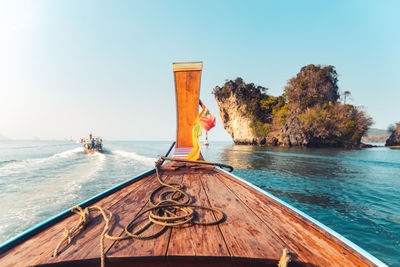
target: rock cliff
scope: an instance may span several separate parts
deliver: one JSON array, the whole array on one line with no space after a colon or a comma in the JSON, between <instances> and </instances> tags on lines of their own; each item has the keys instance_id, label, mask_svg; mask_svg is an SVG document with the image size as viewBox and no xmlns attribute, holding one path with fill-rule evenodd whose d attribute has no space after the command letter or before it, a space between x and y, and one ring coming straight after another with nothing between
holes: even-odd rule
<instances>
[{"instance_id":1,"label":"rock cliff","mask_svg":"<svg viewBox=\"0 0 400 267\"><path fill-rule=\"evenodd\" d=\"M386 141L385 147L386 146L400 146L400 123L397 123L397 127L396 128L390 136Z\"/></svg>"},{"instance_id":2,"label":"rock cliff","mask_svg":"<svg viewBox=\"0 0 400 267\"><path fill-rule=\"evenodd\" d=\"M248 117L241 115L245 113L244 106L238 111L238 100L234 95L222 101L217 100L221 118L225 129L232 137L233 141L237 144L254 144L258 143L257 138L254 134L250 127L251 121Z\"/></svg>"},{"instance_id":3,"label":"rock cliff","mask_svg":"<svg viewBox=\"0 0 400 267\"><path fill-rule=\"evenodd\" d=\"M276 146L307 146L309 143L311 138L304 133L301 129L301 122L296 118L291 118L283 125L279 127L270 127L271 129L266 136L260 136L257 132L254 126L255 118L249 115L248 108L249 103L243 103L241 97L242 93L238 93L240 90L237 83L233 81L228 81L223 88L216 88L215 91L220 90L225 90L230 93L222 96L221 94L215 94L220 114L225 130L231 135L232 139L235 144L265 145Z\"/></svg>"},{"instance_id":4,"label":"rock cliff","mask_svg":"<svg viewBox=\"0 0 400 267\"><path fill-rule=\"evenodd\" d=\"M246 83L240 78L228 81L221 87L217 86L213 90L219 109L220 114L224 127L231 136L235 144L265 145L278 146L311 146L316 147L320 146L339 147L361 147L361 137L365 134L372 122L371 118L366 116L364 112L351 105L338 102L337 76L332 66L323 67L312 65L308 65L302 69L298 76L290 79L283 95L276 97L266 94L267 88L250 83Z\"/></svg>"},{"instance_id":5,"label":"rock cliff","mask_svg":"<svg viewBox=\"0 0 400 267\"><path fill-rule=\"evenodd\" d=\"M360 140L353 141L336 139L337 138L317 138L309 131L304 131L304 124L295 116L288 118L286 123L277 128L277 125L271 126L272 130L265 136L260 136L255 133L254 125L254 121L246 115L245 106L239 107L238 102L235 96L230 96L229 98L221 99L216 98L218 105L220 114L225 130L231 135L232 139L235 144L269 146L280 146L289 147L293 146L312 147L362 147Z\"/></svg>"}]
</instances>

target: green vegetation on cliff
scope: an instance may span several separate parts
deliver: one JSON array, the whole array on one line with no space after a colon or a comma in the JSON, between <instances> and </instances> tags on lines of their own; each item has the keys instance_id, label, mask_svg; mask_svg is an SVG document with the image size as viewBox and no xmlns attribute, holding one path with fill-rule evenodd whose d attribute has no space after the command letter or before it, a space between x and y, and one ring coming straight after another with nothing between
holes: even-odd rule
<instances>
[{"instance_id":1,"label":"green vegetation on cliff","mask_svg":"<svg viewBox=\"0 0 400 267\"><path fill-rule=\"evenodd\" d=\"M386 141L385 147L386 146L400 146L400 122L397 122L396 125L391 125L388 130L391 131L391 135L389 137Z\"/></svg>"},{"instance_id":2,"label":"green vegetation on cliff","mask_svg":"<svg viewBox=\"0 0 400 267\"><path fill-rule=\"evenodd\" d=\"M250 83L246 84L241 78L236 78L235 80L226 82L222 88L216 87L213 92L217 99L221 101L234 95L237 101L236 103L239 111L244 115L250 118L252 122L250 126L257 137L268 136L271 130L274 112L278 112L280 106L285 105L285 97L275 97L267 95L267 88L260 86L255 86L254 83Z\"/></svg>"},{"instance_id":3,"label":"green vegetation on cliff","mask_svg":"<svg viewBox=\"0 0 400 267\"><path fill-rule=\"evenodd\" d=\"M281 96L275 97L267 94L268 88L257 86L252 83L245 83L242 78L228 81L221 87L216 87L213 92L218 102L222 103L225 99L233 97L236 101L237 109L243 116L251 119L250 127L255 137L260 138L275 135L281 138L281 142L290 145L300 145L317 146L321 145L338 146L352 146L360 144L361 137L365 134L372 123L372 119L366 115L364 111L350 104L344 104L338 101L340 97L337 74L333 66L323 66L310 64L302 68L298 74L289 80ZM347 90L346 96L351 93Z\"/></svg>"}]
</instances>

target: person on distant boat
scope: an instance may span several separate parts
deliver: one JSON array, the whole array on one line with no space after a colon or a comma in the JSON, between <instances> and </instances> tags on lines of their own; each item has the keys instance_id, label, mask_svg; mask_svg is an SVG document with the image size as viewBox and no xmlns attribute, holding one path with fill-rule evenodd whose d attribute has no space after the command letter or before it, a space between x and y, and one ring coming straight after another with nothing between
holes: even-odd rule
<instances>
[{"instance_id":1,"label":"person on distant boat","mask_svg":"<svg viewBox=\"0 0 400 267\"><path fill-rule=\"evenodd\" d=\"M95 148L95 139L93 138L92 137L91 142L92 149Z\"/></svg>"}]
</instances>

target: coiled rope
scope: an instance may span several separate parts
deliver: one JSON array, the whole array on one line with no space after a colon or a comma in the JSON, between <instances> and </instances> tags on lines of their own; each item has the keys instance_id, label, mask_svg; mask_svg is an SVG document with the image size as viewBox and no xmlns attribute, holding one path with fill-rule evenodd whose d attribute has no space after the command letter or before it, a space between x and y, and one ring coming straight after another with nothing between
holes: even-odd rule
<instances>
[{"instance_id":1,"label":"coiled rope","mask_svg":"<svg viewBox=\"0 0 400 267\"><path fill-rule=\"evenodd\" d=\"M215 225L225 221L225 215L221 210L210 207L190 204L192 201L191 197L183 190L184 186L180 183L166 183L161 179L160 168L165 160L199 164L204 165L212 165L227 168L232 171L232 167L228 165L203 161L195 161L164 157L160 157L155 164L156 175L160 186L152 192L149 198L150 207L136 215L126 226L124 230L124 235L120 236L112 236L108 234L109 229L113 216L111 212L96 205L83 209L78 206L74 206L71 211L79 215L80 217L76 225L71 228L64 231L64 236L57 245L53 253L53 257L59 256L59 250L62 244L67 243L65 248L71 244L73 238L77 236L89 222L93 211L99 211L102 215L105 222L104 228L100 236L100 244L101 266L105 266L104 238L115 241L131 238L139 239L141 240L154 238L162 234L167 227L174 227L186 224L199 225ZM215 220L210 222L195 220L196 216L195 209L200 209L214 212ZM149 212L147 223L138 229L135 229L135 224L139 218ZM153 224L162 226L161 230L149 235L142 234ZM157 202L153 199L159 193Z\"/></svg>"}]
</instances>

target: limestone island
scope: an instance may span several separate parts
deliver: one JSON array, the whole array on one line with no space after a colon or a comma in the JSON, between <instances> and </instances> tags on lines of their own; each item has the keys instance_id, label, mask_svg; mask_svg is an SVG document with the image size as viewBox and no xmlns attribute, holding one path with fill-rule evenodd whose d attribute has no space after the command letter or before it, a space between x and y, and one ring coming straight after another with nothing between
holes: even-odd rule
<instances>
[{"instance_id":1,"label":"limestone island","mask_svg":"<svg viewBox=\"0 0 400 267\"><path fill-rule=\"evenodd\" d=\"M338 76L334 66L324 66L311 64L302 68L299 73L288 81L281 96L275 97L267 94L268 88L257 86L253 83L245 83L242 78L227 81L222 87L216 86L213 91L219 108L220 114L224 127L231 136L235 144L263 145L272 146L336 147L357 148L367 146L361 143L361 138L368 130L372 123L372 119L362 110L352 105L346 103L346 98L350 95L350 91L345 91L340 99L338 84Z\"/></svg>"},{"instance_id":2,"label":"limestone island","mask_svg":"<svg viewBox=\"0 0 400 267\"><path fill-rule=\"evenodd\" d=\"M386 141L385 146L388 146L394 148L400 148L400 122L399 122L395 124L397 125L392 127L391 126L390 132L392 132L392 133Z\"/></svg>"}]
</instances>

